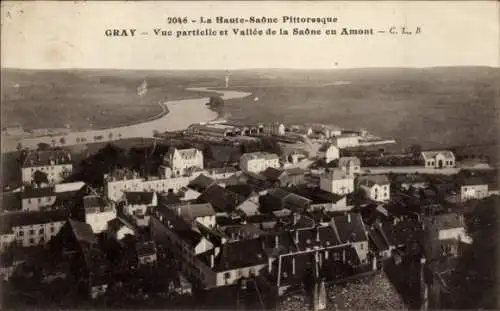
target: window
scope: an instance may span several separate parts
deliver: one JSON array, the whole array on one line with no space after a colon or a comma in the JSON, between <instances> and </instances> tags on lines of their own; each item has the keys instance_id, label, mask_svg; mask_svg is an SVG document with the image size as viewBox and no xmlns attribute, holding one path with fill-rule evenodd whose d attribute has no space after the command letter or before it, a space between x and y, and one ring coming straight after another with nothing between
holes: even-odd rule
<instances>
[{"instance_id":1,"label":"window","mask_svg":"<svg viewBox=\"0 0 500 311\"><path fill-rule=\"evenodd\" d=\"M38 198L38 203L41 203L41 198Z\"/></svg>"},{"instance_id":2,"label":"window","mask_svg":"<svg viewBox=\"0 0 500 311\"><path fill-rule=\"evenodd\" d=\"M29 244L34 244L35 242L33 238L30 238L29 240Z\"/></svg>"},{"instance_id":3,"label":"window","mask_svg":"<svg viewBox=\"0 0 500 311\"><path fill-rule=\"evenodd\" d=\"M48 197L46 199L47 202L50 202L50 199L52 198Z\"/></svg>"},{"instance_id":4,"label":"window","mask_svg":"<svg viewBox=\"0 0 500 311\"><path fill-rule=\"evenodd\" d=\"M361 243L360 245L360 249L364 249L364 243Z\"/></svg>"},{"instance_id":5,"label":"window","mask_svg":"<svg viewBox=\"0 0 500 311\"><path fill-rule=\"evenodd\" d=\"M29 232L30 235L34 235L34 231L35 233L34 229L30 229Z\"/></svg>"},{"instance_id":6,"label":"window","mask_svg":"<svg viewBox=\"0 0 500 311\"><path fill-rule=\"evenodd\" d=\"M39 230L39 234L43 234L44 233L44 229L42 228L40 229Z\"/></svg>"},{"instance_id":7,"label":"window","mask_svg":"<svg viewBox=\"0 0 500 311\"><path fill-rule=\"evenodd\" d=\"M55 230L56 229L52 226L50 229L50 232L54 232Z\"/></svg>"},{"instance_id":8,"label":"window","mask_svg":"<svg viewBox=\"0 0 500 311\"><path fill-rule=\"evenodd\" d=\"M28 203L31 204L31 199L28 199Z\"/></svg>"},{"instance_id":9,"label":"window","mask_svg":"<svg viewBox=\"0 0 500 311\"><path fill-rule=\"evenodd\" d=\"M231 273L229 272L225 272L224 275L224 279L227 280L231 278Z\"/></svg>"},{"instance_id":10,"label":"window","mask_svg":"<svg viewBox=\"0 0 500 311\"><path fill-rule=\"evenodd\" d=\"M19 231L18 234L20 236L24 236L24 231Z\"/></svg>"}]
</instances>

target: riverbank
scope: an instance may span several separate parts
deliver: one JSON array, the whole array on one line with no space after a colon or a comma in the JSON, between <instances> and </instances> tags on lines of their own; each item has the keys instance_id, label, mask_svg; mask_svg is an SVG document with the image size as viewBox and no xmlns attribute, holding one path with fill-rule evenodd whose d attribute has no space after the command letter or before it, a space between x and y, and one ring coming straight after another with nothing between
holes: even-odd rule
<instances>
[{"instance_id":1,"label":"riverbank","mask_svg":"<svg viewBox=\"0 0 500 311\"><path fill-rule=\"evenodd\" d=\"M186 129L190 124L210 121L219 118L217 113L209 109L206 105L210 97L198 98L170 101L163 103L168 110L148 120L137 123L105 129L74 132L61 135L50 135L18 139L6 137L2 137L2 153L7 152L15 151L19 142L23 148L34 149L41 143L45 143L54 146L65 146L82 144L86 144L92 142L103 142L129 138L152 138L156 132L175 131ZM200 88L187 88L186 91L214 93L219 94L225 100L243 98L251 95L251 93L227 90L219 90L202 87Z\"/></svg>"}]
</instances>

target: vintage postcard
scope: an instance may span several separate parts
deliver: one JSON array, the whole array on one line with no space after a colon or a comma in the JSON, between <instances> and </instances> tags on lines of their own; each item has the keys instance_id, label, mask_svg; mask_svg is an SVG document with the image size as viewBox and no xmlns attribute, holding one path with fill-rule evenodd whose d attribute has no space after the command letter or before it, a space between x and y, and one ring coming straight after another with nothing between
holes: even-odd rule
<instances>
[{"instance_id":1,"label":"vintage postcard","mask_svg":"<svg viewBox=\"0 0 500 311\"><path fill-rule=\"evenodd\" d=\"M500 7L497 1L345 1L3 1L1 16L1 152L0 241L1 309L134 309L325 310L498 309L500 191L499 187L500 79Z\"/></svg>"}]
</instances>

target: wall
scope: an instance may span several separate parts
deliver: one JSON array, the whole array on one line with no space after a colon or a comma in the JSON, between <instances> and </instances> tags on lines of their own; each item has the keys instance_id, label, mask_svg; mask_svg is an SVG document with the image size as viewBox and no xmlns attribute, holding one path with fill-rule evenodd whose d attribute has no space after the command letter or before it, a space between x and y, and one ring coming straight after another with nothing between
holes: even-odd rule
<instances>
[{"instance_id":1,"label":"wall","mask_svg":"<svg viewBox=\"0 0 500 311\"><path fill-rule=\"evenodd\" d=\"M348 178L335 180L331 180L328 176L321 176L320 179L320 189L336 194L345 194L352 193L354 190L354 179L352 178Z\"/></svg>"},{"instance_id":2,"label":"wall","mask_svg":"<svg viewBox=\"0 0 500 311\"><path fill-rule=\"evenodd\" d=\"M50 240L54 236L59 232L60 228L64 225L65 221L58 221L54 222L50 222L43 224L39 224L24 226L14 227L13 230L16 236L16 240L24 247L34 246L44 244ZM39 231L42 230L42 232Z\"/></svg>"},{"instance_id":3,"label":"wall","mask_svg":"<svg viewBox=\"0 0 500 311\"><path fill-rule=\"evenodd\" d=\"M106 230L108 221L112 220L112 219L116 218L116 212L114 209L110 209L110 210L102 212L92 213L86 213L86 223L90 225L92 227L92 231L97 234Z\"/></svg>"},{"instance_id":4,"label":"wall","mask_svg":"<svg viewBox=\"0 0 500 311\"><path fill-rule=\"evenodd\" d=\"M252 273L256 276L260 274L262 270L267 267L267 262L266 264L262 264L254 266L220 272L217 273L216 278L216 286L224 286L236 284L242 277L249 277Z\"/></svg>"},{"instance_id":5,"label":"wall","mask_svg":"<svg viewBox=\"0 0 500 311\"><path fill-rule=\"evenodd\" d=\"M190 177L183 177L149 180L145 180L141 178L137 179L110 181L105 183L105 193L110 200L117 201L123 198L123 192L128 191L145 191L164 192L166 193L170 191L177 192L182 188L187 186L191 180L195 178L197 174Z\"/></svg>"},{"instance_id":6,"label":"wall","mask_svg":"<svg viewBox=\"0 0 500 311\"><path fill-rule=\"evenodd\" d=\"M65 164L63 165L42 166L36 167L26 167L21 169L22 181L24 183L31 183L33 180L33 175L36 170L38 170L47 174L48 181L52 183L61 183L66 176L62 176L65 171L71 173L73 169L72 164Z\"/></svg>"},{"instance_id":7,"label":"wall","mask_svg":"<svg viewBox=\"0 0 500 311\"><path fill-rule=\"evenodd\" d=\"M191 281L195 278L195 281L200 283L206 288L211 288L216 286L216 277L211 268L206 265L195 256L195 250L198 246L193 249L192 247L170 230L160 220L155 217L151 217L151 222L150 222L153 239L159 243L163 243L170 249L180 265L181 272Z\"/></svg>"},{"instance_id":8,"label":"wall","mask_svg":"<svg viewBox=\"0 0 500 311\"><path fill-rule=\"evenodd\" d=\"M462 186L461 189L461 200L463 201L471 199L481 199L487 197L489 194L488 185L470 185L466 186Z\"/></svg>"},{"instance_id":9,"label":"wall","mask_svg":"<svg viewBox=\"0 0 500 311\"><path fill-rule=\"evenodd\" d=\"M50 206L54 204L56 200L56 196L55 195L51 196L34 198L23 198L22 201L22 210L25 211L39 211L41 207Z\"/></svg>"},{"instance_id":10,"label":"wall","mask_svg":"<svg viewBox=\"0 0 500 311\"><path fill-rule=\"evenodd\" d=\"M368 198L372 199L372 200L381 202L390 200L390 185L383 185L381 186L376 184L371 187L372 188L362 185L360 188L364 191Z\"/></svg>"},{"instance_id":11,"label":"wall","mask_svg":"<svg viewBox=\"0 0 500 311\"><path fill-rule=\"evenodd\" d=\"M13 233L6 233L8 234L4 234L0 235L0 253L2 252L10 245L15 241L16 237L17 236Z\"/></svg>"}]
</instances>

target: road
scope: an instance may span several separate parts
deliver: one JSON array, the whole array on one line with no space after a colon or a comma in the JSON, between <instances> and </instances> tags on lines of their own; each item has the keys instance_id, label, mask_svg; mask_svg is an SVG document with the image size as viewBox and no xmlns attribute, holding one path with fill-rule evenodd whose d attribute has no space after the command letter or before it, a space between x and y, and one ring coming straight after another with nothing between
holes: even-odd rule
<instances>
[{"instance_id":1,"label":"road","mask_svg":"<svg viewBox=\"0 0 500 311\"><path fill-rule=\"evenodd\" d=\"M25 138L20 140L23 148L36 149L39 143L45 143L55 146L64 146L82 144L95 142L94 138L99 136L103 137L99 141L110 141L129 138L152 138L155 131L161 132L182 130L187 128L190 124L209 121L217 118L217 113L209 109L205 104L209 101L209 97L179 100L158 103L163 107L164 104L170 112L158 115L158 117L124 126L106 129L92 130L80 132L71 132L65 135L46 136ZM187 88L188 91L201 92L212 92L220 94L224 100L243 98L251 95L252 93L228 90L215 90L203 87L201 88ZM19 140L6 138L2 144L2 152L6 152L15 151ZM61 144L61 138L64 138L65 143ZM86 138L85 142L81 142L81 138Z\"/></svg>"}]
</instances>

